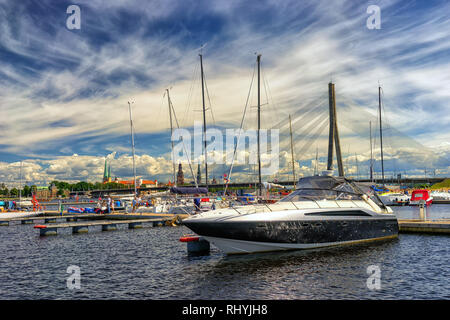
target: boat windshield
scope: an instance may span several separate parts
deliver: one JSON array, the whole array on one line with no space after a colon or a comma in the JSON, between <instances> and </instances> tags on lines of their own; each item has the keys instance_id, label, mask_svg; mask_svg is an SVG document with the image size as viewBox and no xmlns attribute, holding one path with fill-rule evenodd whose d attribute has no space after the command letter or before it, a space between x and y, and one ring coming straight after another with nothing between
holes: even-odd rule
<instances>
[{"instance_id":1,"label":"boat windshield","mask_svg":"<svg viewBox=\"0 0 450 320\"><path fill-rule=\"evenodd\" d=\"M365 194L370 198L378 205L384 207L383 203L377 196L375 192L372 188L362 185L354 183L342 177L318 176L314 176L312 177L306 177L299 180L296 190L284 198L279 201L284 202L312 201L329 200L363 200L362 196Z\"/></svg>"},{"instance_id":2,"label":"boat windshield","mask_svg":"<svg viewBox=\"0 0 450 320\"><path fill-rule=\"evenodd\" d=\"M361 195L337 190L312 189L298 189L289 195L279 201L286 202L308 201L312 200L314 201L325 200L362 200Z\"/></svg>"}]
</instances>

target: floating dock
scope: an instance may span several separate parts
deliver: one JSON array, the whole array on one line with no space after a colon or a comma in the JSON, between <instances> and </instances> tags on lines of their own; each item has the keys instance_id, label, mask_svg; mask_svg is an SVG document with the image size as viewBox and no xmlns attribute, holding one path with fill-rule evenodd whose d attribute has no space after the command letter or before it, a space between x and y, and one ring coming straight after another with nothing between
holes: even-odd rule
<instances>
[{"instance_id":1,"label":"floating dock","mask_svg":"<svg viewBox=\"0 0 450 320\"><path fill-rule=\"evenodd\" d=\"M399 233L422 233L445 234L450 234L450 219L444 220L423 220L417 219L415 220L411 219L406 220L398 220L399 228Z\"/></svg>"},{"instance_id":2,"label":"floating dock","mask_svg":"<svg viewBox=\"0 0 450 320\"><path fill-rule=\"evenodd\" d=\"M31 224L38 220L44 220L44 223L55 223L58 221L56 220L65 219L66 222L76 221L79 219L104 219L103 215L96 214L74 215L57 215L51 216L45 215L25 217L12 218L8 218L0 219L0 226L9 226L11 221L12 222L18 221L22 224Z\"/></svg>"},{"instance_id":3,"label":"floating dock","mask_svg":"<svg viewBox=\"0 0 450 320\"><path fill-rule=\"evenodd\" d=\"M149 224L153 227L166 226L175 226L180 225L182 220L189 215L178 214L158 213L119 213L116 212L108 214L71 214L59 216L45 217L45 223L49 223L49 225L35 225L34 228L40 230L40 236L51 235L57 235L57 228L72 228L72 233L88 233L89 227L100 226L102 231L108 231L117 230L117 225L122 224L128 224L129 229L143 228L143 224ZM73 222L71 221L77 221L80 219L95 219L101 221L95 221ZM56 224L56 220L61 218L65 218L67 223ZM36 217L32 219L42 219L42 217Z\"/></svg>"},{"instance_id":4,"label":"floating dock","mask_svg":"<svg viewBox=\"0 0 450 320\"><path fill-rule=\"evenodd\" d=\"M433 199L433 204L450 204L450 200L439 200Z\"/></svg>"},{"instance_id":5,"label":"floating dock","mask_svg":"<svg viewBox=\"0 0 450 320\"><path fill-rule=\"evenodd\" d=\"M155 218L151 219L141 219L119 220L97 221L78 222L57 224L47 225L35 225L34 228L40 230L40 236L57 235L57 230L61 228L72 228L72 233L88 233L89 227L98 226L102 226L101 231L108 231L117 230L117 225L122 224L128 224L128 229L133 229L142 228L144 223L150 224L154 227L158 226L171 225L173 219L169 218Z\"/></svg>"}]
</instances>

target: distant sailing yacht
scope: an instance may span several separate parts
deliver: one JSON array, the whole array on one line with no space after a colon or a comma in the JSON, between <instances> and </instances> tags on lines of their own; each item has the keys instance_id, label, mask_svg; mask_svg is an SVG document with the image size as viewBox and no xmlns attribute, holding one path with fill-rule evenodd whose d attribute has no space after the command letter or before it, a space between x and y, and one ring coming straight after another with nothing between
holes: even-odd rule
<instances>
[{"instance_id":1,"label":"distant sailing yacht","mask_svg":"<svg viewBox=\"0 0 450 320\"><path fill-rule=\"evenodd\" d=\"M21 194L22 182L21 184L22 176L22 161L20 164L20 169L19 173L20 177L19 196L19 201L16 202L16 207L18 204L19 208L19 209L10 210L4 211L0 211L0 219L4 219L28 217L38 216L42 214L44 213L38 209L38 203L34 195L33 196L33 201L30 203L27 202L26 204L33 204L34 208L34 210L32 211L28 211L22 210L21 206L25 203L22 200Z\"/></svg>"}]
</instances>

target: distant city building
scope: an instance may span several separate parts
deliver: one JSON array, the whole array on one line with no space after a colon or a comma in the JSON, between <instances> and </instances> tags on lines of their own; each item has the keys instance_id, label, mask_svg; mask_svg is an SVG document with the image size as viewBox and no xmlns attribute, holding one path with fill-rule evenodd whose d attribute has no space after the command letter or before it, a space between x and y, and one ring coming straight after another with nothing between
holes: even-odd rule
<instances>
[{"instance_id":1,"label":"distant city building","mask_svg":"<svg viewBox=\"0 0 450 320\"><path fill-rule=\"evenodd\" d=\"M144 185L147 187L157 187L158 185L158 181L156 180L151 180L137 179L136 182L136 186L139 187L143 185ZM133 186L134 184L134 179L132 180L118 180L118 178L115 182L119 184Z\"/></svg>"},{"instance_id":2,"label":"distant city building","mask_svg":"<svg viewBox=\"0 0 450 320\"><path fill-rule=\"evenodd\" d=\"M35 195L38 200L46 200L51 198L50 193L50 191L48 187L38 187L37 186Z\"/></svg>"},{"instance_id":3,"label":"distant city building","mask_svg":"<svg viewBox=\"0 0 450 320\"><path fill-rule=\"evenodd\" d=\"M111 173L111 168L109 164L108 166L107 159L105 156L104 172L103 177L103 183L107 183L112 182Z\"/></svg>"},{"instance_id":4,"label":"distant city building","mask_svg":"<svg viewBox=\"0 0 450 320\"><path fill-rule=\"evenodd\" d=\"M105 160L103 178L103 183L110 183L112 182L117 183L122 185L126 185L131 187L134 186L134 179L130 180L120 180L117 176L116 178L115 176L114 181L111 176L111 168L110 163L109 165L106 157ZM158 181L156 180L151 180L137 179L136 182L136 187L141 187L139 186L144 185L147 187L157 187L158 185Z\"/></svg>"},{"instance_id":5,"label":"distant city building","mask_svg":"<svg viewBox=\"0 0 450 320\"><path fill-rule=\"evenodd\" d=\"M177 175L177 185L183 185L184 183L184 176L182 168L182 164L180 162Z\"/></svg>"},{"instance_id":6,"label":"distant city building","mask_svg":"<svg viewBox=\"0 0 450 320\"><path fill-rule=\"evenodd\" d=\"M37 187L36 190L36 198L39 200L48 200L52 199L57 198L58 190L58 188L53 184L49 187ZM64 195L68 196L69 195L69 191L68 190L64 190Z\"/></svg>"}]
</instances>

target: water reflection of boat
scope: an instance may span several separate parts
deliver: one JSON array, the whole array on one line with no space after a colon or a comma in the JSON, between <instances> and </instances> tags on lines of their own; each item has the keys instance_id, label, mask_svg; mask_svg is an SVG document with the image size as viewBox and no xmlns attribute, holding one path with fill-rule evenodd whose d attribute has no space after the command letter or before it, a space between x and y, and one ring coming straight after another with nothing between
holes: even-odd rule
<instances>
[{"instance_id":1,"label":"water reflection of boat","mask_svg":"<svg viewBox=\"0 0 450 320\"><path fill-rule=\"evenodd\" d=\"M294 192L274 204L259 204L214 210L198 214L183 220L183 224L199 235L205 238L227 254L314 248L393 238L398 236L398 221L390 208L385 206L373 190L365 190L363 186L358 185L342 177L320 176L313 176L300 179Z\"/></svg>"}]
</instances>

